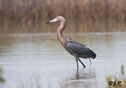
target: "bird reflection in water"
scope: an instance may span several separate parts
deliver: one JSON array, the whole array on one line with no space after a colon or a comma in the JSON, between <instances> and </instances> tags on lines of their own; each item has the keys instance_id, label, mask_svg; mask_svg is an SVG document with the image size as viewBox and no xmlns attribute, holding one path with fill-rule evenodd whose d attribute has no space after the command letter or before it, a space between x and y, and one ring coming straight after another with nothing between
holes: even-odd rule
<instances>
[{"instance_id":1,"label":"bird reflection in water","mask_svg":"<svg viewBox=\"0 0 126 88\"><path fill-rule=\"evenodd\" d=\"M97 87L96 83L97 85L96 76L95 69L84 69L86 70L80 69L82 70L76 70L75 74L73 74L73 76L67 79L62 83L64 84L61 84L61 88L97 88Z\"/></svg>"}]
</instances>

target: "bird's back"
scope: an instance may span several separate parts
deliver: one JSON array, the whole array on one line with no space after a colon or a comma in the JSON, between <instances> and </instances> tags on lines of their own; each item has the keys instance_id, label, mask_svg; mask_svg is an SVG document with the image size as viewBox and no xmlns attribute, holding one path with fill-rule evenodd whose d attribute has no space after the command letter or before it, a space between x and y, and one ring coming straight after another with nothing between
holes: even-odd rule
<instances>
[{"instance_id":1,"label":"bird's back","mask_svg":"<svg viewBox=\"0 0 126 88\"><path fill-rule=\"evenodd\" d=\"M84 45L75 41L76 40L68 39L67 40L67 51L74 56L76 56L84 58L95 58L96 56L96 54L90 49Z\"/></svg>"}]
</instances>

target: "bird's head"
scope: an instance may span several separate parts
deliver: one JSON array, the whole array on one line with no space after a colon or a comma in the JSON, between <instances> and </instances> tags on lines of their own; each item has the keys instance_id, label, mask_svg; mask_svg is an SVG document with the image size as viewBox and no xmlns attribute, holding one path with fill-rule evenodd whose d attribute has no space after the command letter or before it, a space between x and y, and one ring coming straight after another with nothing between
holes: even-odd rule
<instances>
[{"instance_id":1,"label":"bird's head","mask_svg":"<svg viewBox=\"0 0 126 88\"><path fill-rule=\"evenodd\" d=\"M58 21L63 22L65 22L65 18L62 16L57 16L57 17L47 22L46 24L53 23Z\"/></svg>"}]
</instances>

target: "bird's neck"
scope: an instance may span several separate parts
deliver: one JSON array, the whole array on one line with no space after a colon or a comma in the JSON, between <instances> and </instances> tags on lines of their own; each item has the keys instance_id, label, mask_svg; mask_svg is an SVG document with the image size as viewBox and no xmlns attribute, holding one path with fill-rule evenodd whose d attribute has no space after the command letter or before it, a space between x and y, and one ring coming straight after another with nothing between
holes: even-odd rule
<instances>
[{"instance_id":1,"label":"bird's neck","mask_svg":"<svg viewBox=\"0 0 126 88\"><path fill-rule=\"evenodd\" d=\"M62 21L61 20L60 25L57 30L57 37L59 41L64 48L66 48L66 40L62 33L63 33L63 31L65 28L65 21Z\"/></svg>"}]
</instances>

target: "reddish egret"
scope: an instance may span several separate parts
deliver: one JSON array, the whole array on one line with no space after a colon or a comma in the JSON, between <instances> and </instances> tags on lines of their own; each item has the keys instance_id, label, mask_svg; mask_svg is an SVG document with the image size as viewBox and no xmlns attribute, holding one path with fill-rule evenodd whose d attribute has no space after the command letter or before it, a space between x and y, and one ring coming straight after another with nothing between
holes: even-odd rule
<instances>
[{"instance_id":1,"label":"reddish egret","mask_svg":"<svg viewBox=\"0 0 126 88\"><path fill-rule=\"evenodd\" d=\"M47 23L47 24L59 21L60 23L60 24L57 30L57 37L62 46L72 55L74 56L77 64L77 70L79 68L78 61L83 65L83 68L87 67L84 65L84 63L79 59L82 58L89 58L90 61L90 58L94 58L92 59L96 58L96 54L90 49L84 45L80 43L76 42L78 41L73 40L70 38L65 38L62 33L63 33L63 32L65 28L66 21L64 17L60 16L58 16L52 20L48 22ZM91 61L90 62L91 64Z\"/></svg>"}]
</instances>

